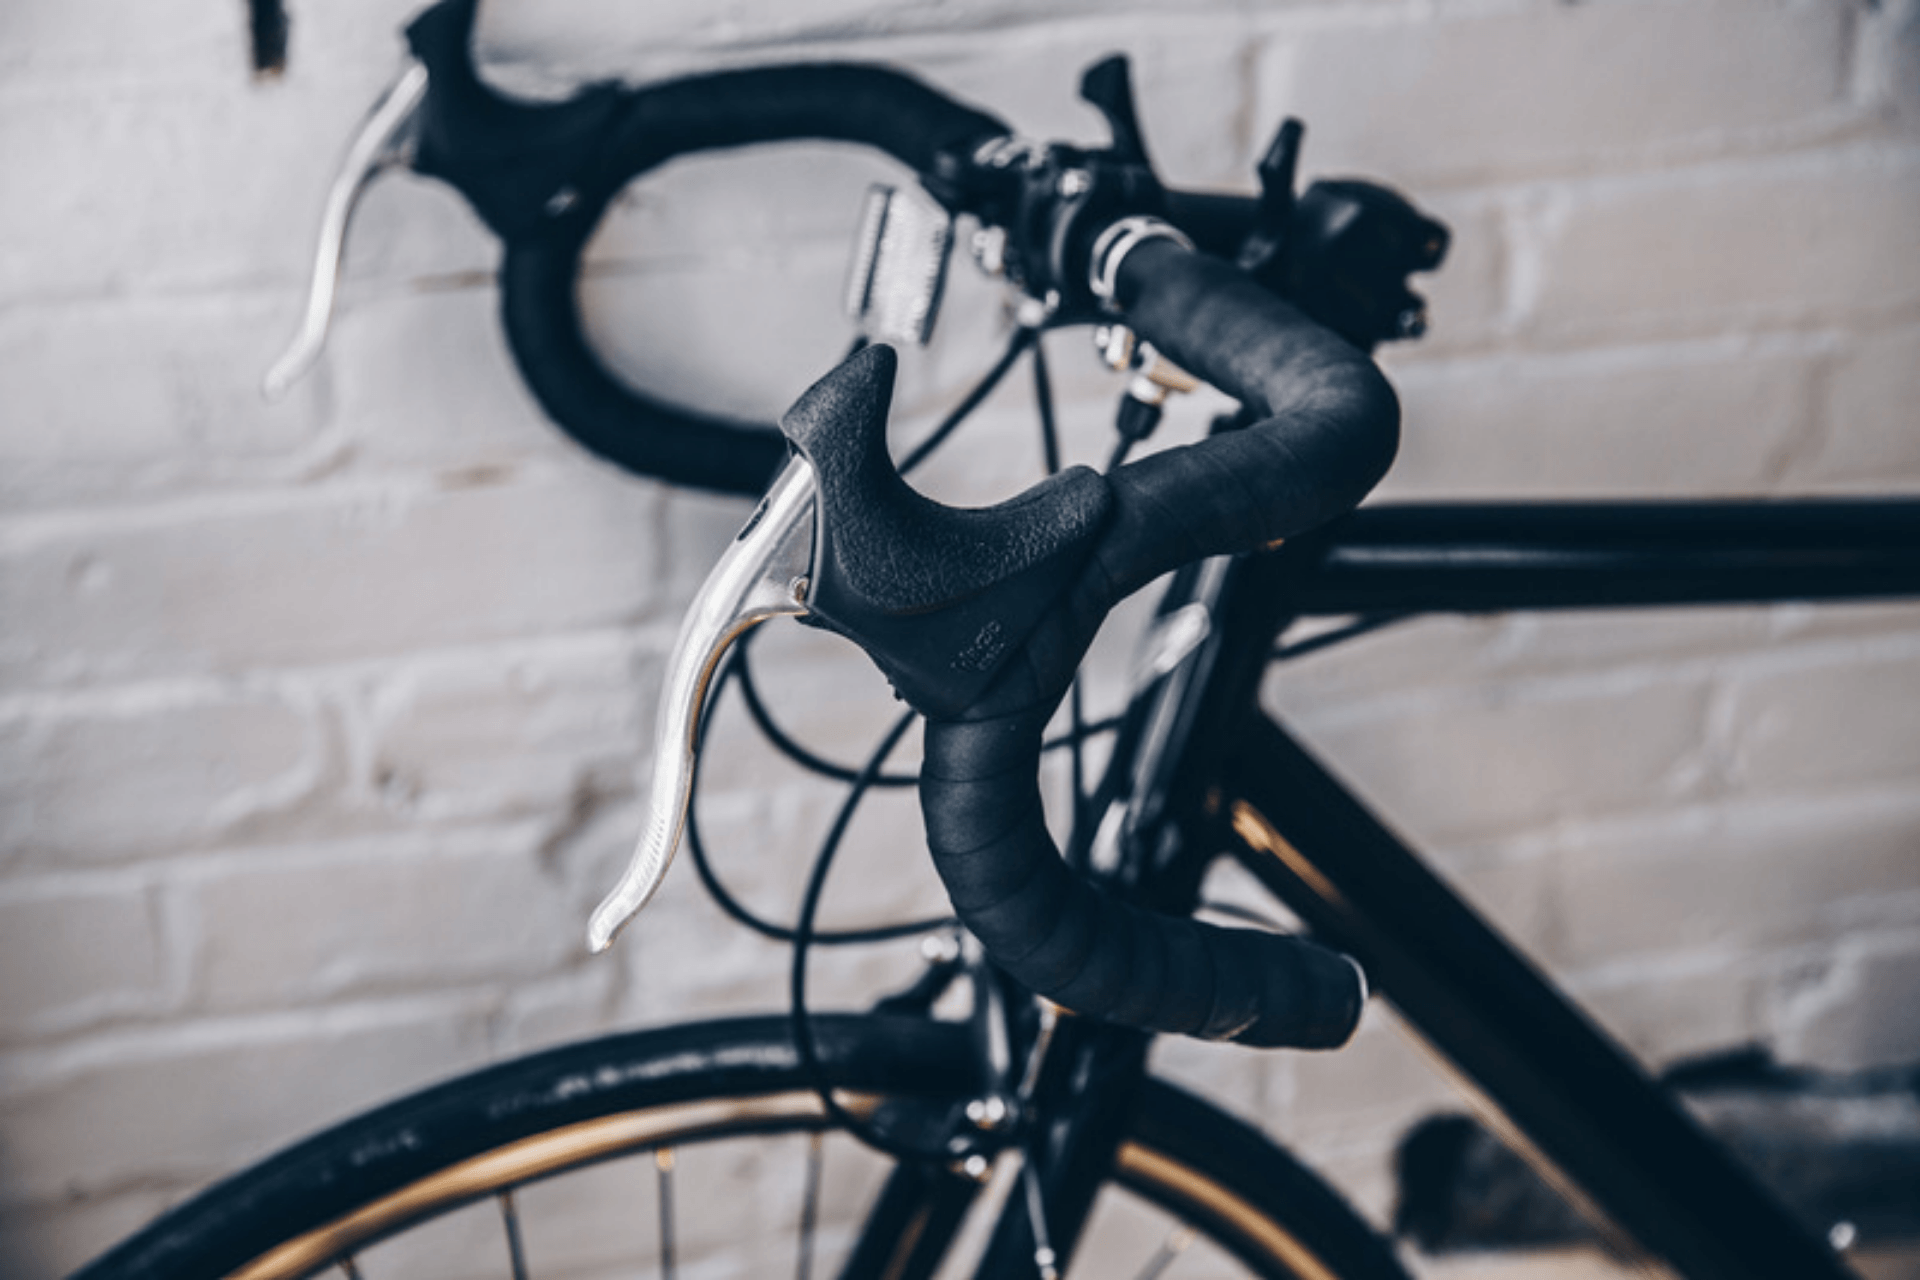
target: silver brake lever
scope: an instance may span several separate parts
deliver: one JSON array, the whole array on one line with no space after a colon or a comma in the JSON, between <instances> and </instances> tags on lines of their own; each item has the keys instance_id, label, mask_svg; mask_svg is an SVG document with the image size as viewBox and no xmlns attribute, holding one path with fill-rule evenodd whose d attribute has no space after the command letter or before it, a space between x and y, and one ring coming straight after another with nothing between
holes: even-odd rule
<instances>
[{"instance_id":1,"label":"silver brake lever","mask_svg":"<svg viewBox=\"0 0 1920 1280\"><path fill-rule=\"evenodd\" d=\"M264 378L263 392L269 400L278 400L315 363L326 341L341 266L347 229L356 203L373 177L388 168L410 162L418 108L426 93L428 69L417 61L410 61L397 79L374 105L349 147L326 198L305 313L293 341Z\"/></svg>"},{"instance_id":2,"label":"silver brake lever","mask_svg":"<svg viewBox=\"0 0 1920 1280\"><path fill-rule=\"evenodd\" d=\"M592 913L587 939L592 952L605 951L621 928L645 906L662 883L682 835L691 789L700 716L711 680L725 651L751 627L771 617L803 615L806 605L816 543L816 487L813 468L797 454L786 465L755 512L716 565L691 604L670 657L656 719L654 765L646 823L630 862L617 886Z\"/></svg>"}]
</instances>

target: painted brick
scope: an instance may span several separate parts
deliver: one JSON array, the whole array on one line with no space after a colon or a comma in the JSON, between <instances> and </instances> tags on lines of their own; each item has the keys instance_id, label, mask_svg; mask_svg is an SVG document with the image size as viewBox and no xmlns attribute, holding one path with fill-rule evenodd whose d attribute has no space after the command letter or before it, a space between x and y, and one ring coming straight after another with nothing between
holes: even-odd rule
<instances>
[{"instance_id":1,"label":"painted brick","mask_svg":"<svg viewBox=\"0 0 1920 1280\"><path fill-rule=\"evenodd\" d=\"M1566 977L1566 990L1594 1020L1652 1071L1678 1059L1764 1040L1768 1031L1764 1007L1771 977L1750 959L1703 952L1678 962L1670 958L1638 968L1618 966L1604 972Z\"/></svg>"},{"instance_id":2,"label":"painted brick","mask_svg":"<svg viewBox=\"0 0 1920 1280\"><path fill-rule=\"evenodd\" d=\"M857 331L841 307L863 179L827 180L814 171L775 185L777 193L794 192L787 218L831 196L803 240L782 231L729 233L731 225L751 221L755 203L718 218L703 214L714 202L662 192L664 211L654 218L651 187L637 188L635 215L611 214L591 251L593 266L582 288L582 313L590 341L616 375L667 401L758 422L774 422L804 390L842 359ZM956 254L934 344L929 349L903 348L893 416L897 440L917 440L984 375L1007 338L1006 294ZM1007 379L988 405L1030 405L1030 374L1023 366ZM1097 382L1099 435L1104 440L1118 387L1109 376ZM1083 336L1079 345L1066 342L1068 372L1098 374ZM671 247L676 256L635 262L622 256L654 245ZM669 226L654 233L647 223L683 217L703 223L698 229ZM814 169L842 158L835 152L805 152ZM718 173L736 177L748 161L738 160ZM1060 396L1069 406L1081 383L1069 383ZM678 169L660 181L680 184Z\"/></svg>"},{"instance_id":3,"label":"painted brick","mask_svg":"<svg viewBox=\"0 0 1920 1280\"><path fill-rule=\"evenodd\" d=\"M866 657L846 641L788 624L774 623L754 643L752 666L757 690L773 719L807 748L844 767L858 769L903 709ZM740 790L751 791L798 784L810 777L764 742L748 716L737 691L730 691L714 716L715 749L704 767L703 782L717 793ZM889 771L912 770L918 757L919 732L911 729L893 755Z\"/></svg>"},{"instance_id":4,"label":"painted brick","mask_svg":"<svg viewBox=\"0 0 1920 1280\"><path fill-rule=\"evenodd\" d=\"M982 0L934 9L901 0L813 0L789 5L672 3L627 10L586 0L561 4L502 4L483 11L478 32L482 56L563 71L568 79L667 75L699 61L768 61L777 57L850 58L904 62L941 84L942 65L996 51L1009 59L1008 72L989 84L1004 91L999 99L975 92L975 101L1032 129L1004 105L1005 94L1019 91L1015 59L1062 45L1087 50L1085 55L1048 64L1043 84L1071 96L1083 63L1114 49L1126 49L1147 62L1181 40L1202 49L1245 41L1252 25L1240 0L1183 6L1177 22L1170 20L1163 6L1139 0L1050 0L1043 4Z\"/></svg>"},{"instance_id":5,"label":"painted brick","mask_svg":"<svg viewBox=\"0 0 1920 1280\"><path fill-rule=\"evenodd\" d=\"M1864 911L1884 919L1905 898L1907 919L1920 921L1920 806L1910 797L1794 805L1744 797L1733 802L1599 832L1569 832L1557 840L1557 927L1541 940L1552 963L1577 968L1663 952L1711 949L1758 953L1768 948L1838 942Z\"/></svg>"},{"instance_id":6,"label":"painted brick","mask_svg":"<svg viewBox=\"0 0 1920 1280\"><path fill-rule=\"evenodd\" d=\"M669 401L769 423L844 356L855 332L840 311L848 242L837 238L829 245L804 245L780 254L777 269L771 256L744 253L726 259L650 270L644 277L615 273L595 274L581 286L581 312L598 351L613 372Z\"/></svg>"},{"instance_id":7,"label":"painted brick","mask_svg":"<svg viewBox=\"0 0 1920 1280\"><path fill-rule=\"evenodd\" d=\"M620 937L610 961L623 967L625 990L615 1018L622 1025L665 1023L692 1016L702 1018L776 1011L787 1007L790 948L742 929L711 904L689 866L676 866L653 903ZM820 1009L868 1008L876 997L903 987L918 973L916 941L907 940L878 946L815 949L809 959L809 1004ZM783 924L793 921L798 903L792 898L768 893L754 904ZM752 855L762 851L748 850L728 860L730 885L752 884ZM631 847L631 828L617 851L622 864ZM612 879L603 875L598 881L610 888Z\"/></svg>"},{"instance_id":8,"label":"painted brick","mask_svg":"<svg viewBox=\"0 0 1920 1280\"><path fill-rule=\"evenodd\" d=\"M141 883L116 879L111 882L29 881L0 887L0 1041L68 1032L117 1014L163 1010L179 977L169 967L153 898Z\"/></svg>"},{"instance_id":9,"label":"painted brick","mask_svg":"<svg viewBox=\"0 0 1920 1280\"><path fill-rule=\"evenodd\" d=\"M577 890L543 866L531 831L510 828L497 834L455 833L425 839L377 840L331 848L270 851L184 877L179 890L197 940L194 984L197 1003L212 1011L283 1008L361 994L535 976L582 959L582 913Z\"/></svg>"},{"instance_id":10,"label":"painted brick","mask_svg":"<svg viewBox=\"0 0 1920 1280\"><path fill-rule=\"evenodd\" d=\"M1304 720L1320 714L1351 716L1400 698L1413 688L1451 687L1517 677L1606 672L1687 658L1698 660L1757 649L1775 640L1766 610L1601 610L1544 614L1421 618L1341 643L1272 670L1267 677L1267 703ZM1307 640L1316 630L1302 626L1288 636L1288 643Z\"/></svg>"},{"instance_id":11,"label":"painted brick","mask_svg":"<svg viewBox=\"0 0 1920 1280\"><path fill-rule=\"evenodd\" d=\"M730 257L758 257L777 273L773 261L795 246L830 246L844 253L853 245L867 184L913 185L911 173L885 155L849 145L814 141L772 144L678 157L665 167L640 176L617 198L589 243L588 260L603 268ZM764 301L776 305L781 289L767 287ZM742 198L742 189L754 191L753 199ZM838 288L830 298L838 305Z\"/></svg>"},{"instance_id":12,"label":"painted brick","mask_svg":"<svg viewBox=\"0 0 1920 1280\"><path fill-rule=\"evenodd\" d=\"M336 88L295 81L252 87L242 73L211 84L162 90L68 86L37 92L11 91L0 114L0 152L22 188L43 192L43 199L13 202L0 218L0 297L15 301L244 287L268 281L305 283L320 203L347 130L375 95L381 76L371 68L354 84ZM143 198L130 205L124 186L127 174L144 174Z\"/></svg>"},{"instance_id":13,"label":"painted brick","mask_svg":"<svg viewBox=\"0 0 1920 1280\"><path fill-rule=\"evenodd\" d=\"M0 720L0 843L13 861L50 865L74 860L105 861L157 857L241 830L263 817L294 807L338 778L337 751L313 709L278 697L225 690L160 690L18 714Z\"/></svg>"},{"instance_id":14,"label":"painted brick","mask_svg":"<svg viewBox=\"0 0 1920 1280\"><path fill-rule=\"evenodd\" d=\"M1507 619L1497 656L1497 670L1516 675L1603 671L1623 667L1703 668L1767 649L1781 640L1780 605L1705 609L1624 609L1511 615Z\"/></svg>"},{"instance_id":15,"label":"painted brick","mask_svg":"<svg viewBox=\"0 0 1920 1280\"><path fill-rule=\"evenodd\" d=\"M1284 1056L1234 1052L1231 1047L1179 1037L1163 1037L1153 1042L1152 1067L1155 1075L1207 1098L1210 1102L1262 1130L1275 1134L1285 1131L1289 1122L1293 1075L1290 1064L1282 1066L1277 1060Z\"/></svg>"},{"instance_id":16,"label":"painted brick","mask_svg":"<svg viewBox=\"0 0 1920 1280\"><path fill-rule=\"evenodd\" d=\"M578 970L535 982L516 982L492 1022L489 1036L498 1056L503 1058L533 1052L629 1026L611 1017L622 973L618 964L608 961L590 961ZM583 916L573 922L573 937L583 937Z\"/></svg>"},{"instance_id":17,"label":"painted brick","mask_svg":"<svg viewBox=\"0 0 1920 1280\"><path fill-rule=\"evenodd\" d=\"M963 40L943 33L937 40L905 41L885 51L897 52L950 94L980 105L1025 136L1104 145L1108 133L1100 116L1077 96L1084 69L1113 52L1127 54L1145 144L1163 176L1175 185L1253 191L1257 185L1253 166L1280 123L1282 112L1248 114L1253 73L1251 27L1241 15L1160 14L1086 23L1036 25L1008 37L992 27Z\"/></svg>"},{"instance_id":18,"label":"painted brick","mask_svg":"<svg viewBox=\"0 0 1920 1280\"><path fill-rule=\"evenodd\" d=\"M1531 359L1507 356L1407 367L1398 374L1404 417L1401 452L1381 496L1489 498L1705 496L1763 492L1777 485L1781 461L1811 428L1813 357L1792 351L1765 353L1712 344L1700 349L1633 349Z\"/></svg>"},{"instance_id":19,"label":"painted brick","mask_svg":"<svg viewBox=\"0 0 1920 1280\"><path fill-rule=\"evenodd\" d=\"M660 677L654 664L641 662L625 641L598 638L590 642L503 653L487 651L443 655L384 674L366 693L364 732L370 737L355 785L369 789L373 802L407 819L439 821L521 816L595 804L605 795L629 793L651 746L652 708Z\"/></svg>"},{"instance_id":20,"label":"painted brick","mask_svg":"<svg viewBox=\"0 0 1920 1280\"><path fill-rule=\"evenodd\" d=\"M264 296L217 294L161 300L134 297L0 310L0 396L33 426L0 435L0 496L11 511L78 500L124 503L135 493L291 479L328 463L336 450L324 434L324 410L310 387L270 409L259 397L257 374L264 371L276 351L280 306Z\"/></svg>"},{"instance_id":21,"label":"painted brick","mask_svg":"<svg viewBox=\"0 0 1920 1280\"><path fill-rule=\"evenodd\" d=\"M1427 302L1428 333L1415 342L1388 344L1375 353L1382 366L1397 383L1400 371L1428 359L1483 348L1502 339L1510 326L1511 265L1507 215L1499 200L1469 193L1429 188L1397 174L1382 174L1378 180L1398 190L1418 208L1447 227L1450 239L1445 260L1436 272L1413 275L1409 282L1413 291ZM1304 170L1308 177L1331 176L1315 161ZM1310 149L1303 164L1313 157Z\"/></svg>"},{"instance_id":22,"label":"painted brick","mask_svg":"<svg viewBox=\"0 0 1920 1280\"><path fill-rule=\"evenodd\" d=\"M1907 931L1880 935L1861 935L1843 942L1827 964L1809 971L1802 984L1778 995L1770 1008L1774 1036L1782 1059L1845 1070L1907 1063L1920 1056L1920 1022L1908 1014L1920 1003L1920 934Z\"/></svg>"},{"instance_id":23,"label":"painted brick","mask_svg":"<svg viewBox=\"0 0 1920 1280\"><path fill-rule=\"evenodd\" d=\"M392 78L396 61L406 50L402 30L424 7L415 0L342 0L322 7L292 11L288 81L319 81L341 79L353 74ZM371 102L370 95L349 106L347 120L358 120L357 112ZM496 5L482 6L480 29L486 31Z\"/></svg>"},{"instance_id":24,"label":"painted brick","mask_svg":"<svg viewBox=\"0 0 1920 1280\"><path fill-rule=\"evenodd\" d=\"M10 8L7 49L0 56L0 71L10 83L59 84L80 80L111 83L204 82L222 77L244 79L251 69L245 10L227 6L147 6L130 13L106 2L61 3L56 0L23 0Z\"/></svg>"},{"instance_id":25,"label":"painted brick","mask_svg":"<svg viewBox=\"0 0 1920 1280\"><path fill-rule=\"evenodd\" d=\"M1452 686L1465 679L1483 676L1498 662L1513 624L1512 618L1448 617L1425 618L1375 632L1268 669L1262 700L1283 717L1299 717L1303 723L1315 714L1349 714L1377 696L1401 696L1407 689L1433 685ZM1319 623L1295 627L1286 637L1290 645L1317 633Z\"/></svg>"},{"instance_id":26,"label":"painted brick","mask_svg":"<svg viewBox=\"0 0 1920 1280\"><path fill-rule=\"evenodd\" d=\"M582 74L618 75L628 71L650 44L664 41L725 46L788 39L811 28L849 26L857 30L865 20L883 20L889 9L903 7L873 0L810 0L791 6L771 7L738 0L716 4L677 0L630 10L574 0L555 5L509 3L486 13L478 31L481 49L488 54L563 66Z\"/></svg>"},{"instance_id":27,"label":"painted brick","mask_svg":"<svg viewBox=\"0 0 1920 1280\"><path fill-rule=\"evenodd\" d=\"M1859 150L1785 161L1688 170L1668 176L1583 186L1545 214L1538 230L1542 256L1538 297L1524 332L1546 344L1589 342L1603 336L1675 336L1748 326L1817 323L1831 318L1893 314L1920 304L1920 222L1911 212L1920 202L1920 152Z\"/></svg>"},{"instance_id":28,"label":"painted brick","mask_svg":"<svg viewBox=\"0 0 1920 1280\"><path fill-rule=\"evenodd\" d=\"M1338 1052L1299 1054L1294 1064L1293 1121L1280 1139L1306 1146L1376 1142L1384 1135L1396 1133L1427 1112L1459 1107L1459 1095L1430 1059L1393 1012L1377 1002L1370 1005L1353 1040Z\"/></svg>"},{"instance_id":29,"label":"painted brick","mask_svg":"<svg viewBox=\"0 0 1920 1280\"><path fill-rule=\"evenodd\" d=\"M1856 92L1874 104L1895 136L1909 136L1920 123L1920 8L1910 0L1892 0L1863 16L1861 51L1858 57Z\"/></svg>"},{"instance_id":30,"label":"painted brick","mask_svg":"<svg viewBox=\"0 0 1920 1280\"><path fill-rule=\"evenodd\" d=\"M850 927L943 915L951 909L925 851L917 798L911 790L898 789L866 797L841 843L821 906L821 922L831 927ZM746 840L731 846L736 862L745 855L764 859L756 878L763 903L772 914L790 919L797 913L817 849L840 811L844 789L819 785L778 799L759 839L765 845L767 828L783 833L785 840L759 849Z\"/></svg>"},{"instance_id":31,"label":"painted brick","mask_svg":"<svg viewBox=\"0 0 1920 1280\"><path fill-rule=\"evenodd\" d=\"M1351 716L1381 709L1415 689L1464 686L1519 678L1650 671L1682 664L1698 669L1797 640L1899 631L1913 626L1912 611L1891 607L1851 611L1780 606L1767 608L1635 609L1421 618L1342 643L1270 671L1266 702L1303 718L1316 715ZM1315 632L1303 626L1288 641L1304 640Z\"/></svg>"},{"instance_id":32,"label":"painted brick","mask_svg":"<svg viewBox=\"0 0 1920 1280\"><path fill-rule=\"evenodd\" d=\"M1603 1280L1621 1280L1632 1275L1665 1280L1671 1273L1656 1264L1616 1262L1594 1248L1518 1249L1511 1253L1483 1252L1429 1257L1411 1251L1415 1274L1425 1280Z\"/></svg>"},{"instance_id":33,"label":"painted brick","mask_svg":"<svg viewBox=\"0 0 1920 1280\"><path fill-rule=\"evenodd\" d=\"M366 474L432 467L452 482L478 485L505 480L529 460L584 457L584 452L550 424L516 375L499 326L497 294L489 287L444 290L405 290L354 300L336 319L327 354L310 378L332 402L329 417L340 440L344 466Z\"/></svg>"},{"instance_id":34,"label":"painted brick","mask_svg":"<svg viewBox=\"0 0 1920 1280\"><path fill-rule=\"evenodd\" d=\"M1908 601L1890 600L1877 602L1820 604L1802 603L1777 606L1771 613L1774 632L1781 642L1809 642L1833 638L1862 641L1897 634L1910 634L1920 629L1920 605Z\"/></svg>"},{"instance_id":35,"label":"painted brick","mask_svg":"<svg viewBox=\"0 0 1920 1280\"><path fill-rule=\"evenodd\" d=\"M256 503L151 511L90 527L58 526L0 549L0 614L9 620L0 664L14 681L342 660L417 646L596 627L643 617L654 603L658 546L650 528L654 506L650 494L583 462L561 469L475 485L453 475L434 489L415 485L316 492Z\"/></svg>"},{"instance_id":36,"label":"painted brick","mask_svg":"<svg viewBox=\"0 0 1920 1280\"><path fill-rule=\"evenodd\" d=\"M1883 492L1898 486L1911 490L1920 480L1920 433L1913 429L1913 406L1920 405L1920 330L1908 329L1862 336L1839 356L1829 374L1822 406L1822 428L1813 456L1791 472L1794 481L1812 486L1849 488L1869 492Z\"/></svg>"},{"instance_id":37,"label":"painted brick","mask_svg":"<svg viewBox=\"0 0 1920 1280\"><path fill-rule=\"evenodd\" d=\"M1553 690L1516 684L1484 686L1458 695L1405 700L1396 714L1342 721L1332 716L1301 716L1302 737L1351 785L1415 841L1482 835L1646 804L1650 797L1679 797L1699 785L1690 763L1702 735L1708 691L1694 683L1625 679L1608 686Z\"/></svg>"},{"instance_id":38,"label":"painted brick","mask_svg":"<svg viewBox=\"0 0 1920 1280\"><path fill-rule=\"evenodd\" d=\"M458 190L438 179L400 170L389 170L366 186L353 214L342 269L342 290L337 305L351 308L356 297L408 288L441 291L475 284L493 278L502 255L501 246ZM310 260L292 256L294 247L308 251L320 225L321 205L317 202L297 228L287 249L289 266L310 267ZM351 109L341 113L335 125L340 135L334 151L343 152L358 118ZM325 164L333 155L308 157L307 164L322 183L334 176ZM304 295L289 298L287 325L290 335L305 303ZM307 280L298 278L303 291Z\"/></svg>"},{"instance_id":39,"label":"painted brick","mask_svg":"<svg viewBox=\"0 0 1920 1280\"><path fill-rule=\"evenodd\" d=\"M1733 682L1734 717L1730 734L1735 753L1731 767L1739 781L1757 791L1879 784L1910 787L1920 772L1920 725L1907 713L1906 694L1920 686L1920 650L1903 642L1892 652L1865 654L1823 665L1753 675Z\"/></svg>"},{"instance_id":40,"label":"painted brick","mask_svg":"<svg viewBox=\"0 0 1920 1280\"><path fill-rule=\"evenodd\" d=\"M302 1018L207 1024L89 1043L83 1051L10 1056L0 1091L0 1128L6 1132L9 1170L4 1199L10 1205L88 1198L140 1186L194 1188L265 1154L269 1149L367 1106L480 1061L484 1051L482 1010L469 1005L404 1003L383 1007L339 1010Z\"/></svg>"},{"instance_id":41,"label":"painted brick","mask_svg":"<svg viewBox=\"0 0 1920 1280\"><path fill-rule=\"evenodd\" d=\"M1395 1198L1391 1140L1384 1136L1370 1134L1367 1138L1324 1149L1315 1149L1306 1157L1313 1171L1337 1190L1361 1216L1383 1232L1390 1226ZM1423 1276L1416 1268L1412 1274Z\"/></svg>"},{"instance_id":42,"label":"painted brick","mask_svg":"<svg viewBox=\"0 0 1920 1280\"><path fill-rule=\"evenodd\" d=\"M615 1025L638 1026L741 1012L763 1012L780 1004L787 948L763 940L728 920L708 899L683 850L648 908L624 929L609 952L592 960L586 972L611 983L609 1014ZM609 801L551 847L550 860L578 896L578 913L567 936L583 937L587 911L613 887L628 862L645 815L640 798ZM726 849L714 854L723 882L736 889L753 883L755 849L743 861Z\"/></svg>"},{"instance_id":43,"label":"painted brick","mask_svg":"<svg viewBox=\"0 0 1920 1280\"><path fill-rule=\"evenodd\" d=\"M170 1205L172 1197L151 1189L135 1189L125 1193L0 1212L0 1272L19 1280L60 1280L90 1260L107 1246L140 1228Z\"/></svg>"},{"instance_id":44,"label":"painted brick","mask_svg":"<svg viewBox=\"0 0 1920 1280\"><path fill-rule=\"evenodd\" d=\"M1530 173L1582 172L1635 160L1705 154L1772 141L1780 129L1829 130L1857 113L1848 101L1849 14L1839 6L1721 3L1589 6L1531 5L1516 11L1437 13L1422 22L1323 24L1294 33L1281 26L1260 68L1260 118L1291 112L1308 120L1315 166L1444 182L1471 182Z\"/></svg>"},{"instance_id":45,"label":"painted brick","mask_svg":"<svg viewBox=\"0 0 1920 1280\"><path fill-rule=\"evenodd\" d=\"M1564 925L1554 890L1559 869L1554 859L1545 856L1537 839L1524 839L1514 842L1462 847L1432 847L1422 850L1431 866L1492 929L1527 955L1551 954L1552 939Z\"/></svg>"},{"instance_id":46,"label":"painted brick","mask_svg":"<svg viewBox=\"0 0 1920 1280\"><path fill-rule=\"evenodd\" d=\"M284 74L254 83L247 6L153 5L131 14L99 0L68 4L49 0L22 0L9 13L9 46L0 60L8 82L42 88L130 88L141 91L215 85L270 93L284 86L388 74L402 47L399 29L424 7L418 0L338 0L320 8L291 10L288 66ZM371 96L348 107L338 124L352 124ZM503 0L483 10L483 32L494 9L512 7L514 0Z\"/></svg>"}]
</instances>

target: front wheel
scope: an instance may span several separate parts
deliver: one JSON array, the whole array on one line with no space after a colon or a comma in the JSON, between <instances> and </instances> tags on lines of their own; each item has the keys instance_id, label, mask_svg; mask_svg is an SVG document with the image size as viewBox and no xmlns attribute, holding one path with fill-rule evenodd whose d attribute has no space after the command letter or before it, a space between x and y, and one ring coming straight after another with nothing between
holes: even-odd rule
<instances>
[{"instance_id":1,"label":"front wheel","mask_svg":"<svg viewBox=\"0 0 1920 1280\"><path fill-rule=\"evenodd\" d=\"M833 1128L802 1071L783 1017L689 1024L583 1042L482 1070L351 1119L205 1191L85 1268L73 1280L167 1280L512 1276L929 1274L981 1186L948 1170L897 1166ZM1245 1275L1313 1280L1404 1276L1388 1248L1328 1186L1250 1128L1176 1087L1149 1079L1076 1255L1075 1275ZM857 1114L962 1103L975 1092L966 1028L917 1019L830 1015L816 1020L822 1059L845 1106Z\"/></svg>"}]
</instances>

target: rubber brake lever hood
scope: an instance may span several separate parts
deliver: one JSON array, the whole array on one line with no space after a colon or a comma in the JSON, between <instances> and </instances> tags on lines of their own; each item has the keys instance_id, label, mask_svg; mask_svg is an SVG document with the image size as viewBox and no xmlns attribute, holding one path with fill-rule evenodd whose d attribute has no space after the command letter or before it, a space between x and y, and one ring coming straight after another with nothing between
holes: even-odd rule
<instances>
[{"instance_id":1,"label":"rubber brake lever hood","mask_svg":"<svg viewBox=\"0 0 1920 1280\"><path fill-rule=\"evenodd\" d=\"M817 472L821 524L806 621L845 634L866 650L908 704L929 715L951 715L973 703L1077 573L1105 525L1111 502L1105 479L1084 466L1062 471L1000 505L982 509L950 508L916 493L899 475L886 448L886 423L898 363L893 349L879 343L856 353L804 395L782 422L782 430Z\"/></svg>"},{"instance_id":2,"label":"rubber brake lever hood","mask_svg":"<svg viewBox=\"0 0 1920 1280\"><path fill-rule=\"evenodd\" d=\"M588 83L566 99L553 102L526 101L498 91L480 79L471 49L476 0L445 0L418 15L406 30L409 47L431 75L432 90L422 107L414 170L443 180L459 190L491 230L505 242L538 230L554 215L565 212L604 161L604 153L630 102L618 84L607 82Z\"/></svg>"},{"instance_id":3,"label":"rubber brake lever hood","mask_svg":"<svg viewBox=\"0 0 1920 1280\"><path fill-rule=\"evenodd\" d=\"M773 616L792 616L848 635L864 648L916 709L936 714L971 703L1082 564L1107 515L1105 482L1086 468L1064 473L997 507L973 512L945 507L914 493L895 472L884 443L897 362L893 349L877 344L853 355L811 387L781 421L796 452L696 595L673 647L656 718L654 766L644 829L621 881L590 917L588 946L600 952L660 888L685 828L702 710L723 654L746 630Z\"/></svg>"}]
</instances>

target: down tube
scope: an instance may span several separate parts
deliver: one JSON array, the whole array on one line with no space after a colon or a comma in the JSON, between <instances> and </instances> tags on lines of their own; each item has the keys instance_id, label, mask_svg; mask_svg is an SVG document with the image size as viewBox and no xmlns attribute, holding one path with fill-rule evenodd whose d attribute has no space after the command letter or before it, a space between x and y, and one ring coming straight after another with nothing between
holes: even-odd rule
<instances>
[{"instance_id":1,"label":"down tube","mask_svg":"<svg viewBox=\"0 0 1920 1280\"><path fill-rule=\"evenodd\" d=\"M1428 870L1399 839L1270 718L1251 715L1226 778L1235 856L1323 937L1360 957L1378 991L1625 1234L1693 1280L1776 1277L1840 1279L1851 1274L1821 1242L1798 1226L1759 1183L1688 1117L1627 1053L1561 995L1514 949Z\"/></svg>"}]
</instances>

